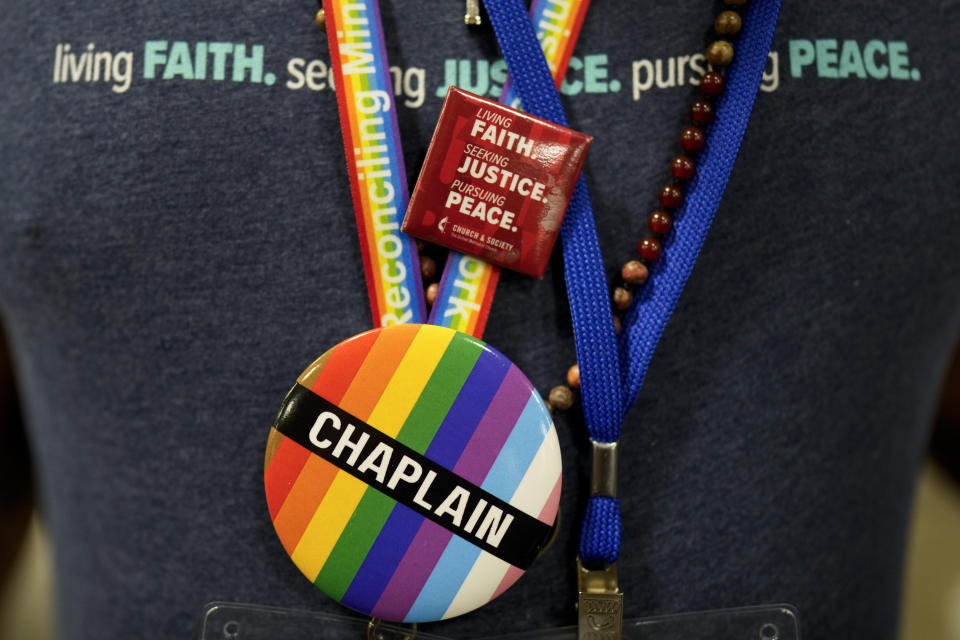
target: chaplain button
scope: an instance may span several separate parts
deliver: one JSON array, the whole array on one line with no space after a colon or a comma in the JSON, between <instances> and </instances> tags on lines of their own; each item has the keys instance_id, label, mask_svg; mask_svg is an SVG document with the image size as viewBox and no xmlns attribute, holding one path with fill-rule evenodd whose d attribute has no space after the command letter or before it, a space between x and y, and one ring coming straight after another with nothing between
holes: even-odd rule
<instances>
[{"instance_id":1,"label":"chaplain button","mask_svg":"<svg viewBox=\"0 0 960 640\"><path fill-rule=\"evenodd\" d=\"M473 610L500 595L520 577L548 541L557 514L561 474L559 445L549 412L528 379L507 358L483 342L458 331L439 326L407 324L373 330L348 339L323 354L299 378L285 400L268 438L264 478L269 513L282 545L302 573L329 596L362 613L390 621L425 622L453 617Z\"/></svg>"}]
</instances>

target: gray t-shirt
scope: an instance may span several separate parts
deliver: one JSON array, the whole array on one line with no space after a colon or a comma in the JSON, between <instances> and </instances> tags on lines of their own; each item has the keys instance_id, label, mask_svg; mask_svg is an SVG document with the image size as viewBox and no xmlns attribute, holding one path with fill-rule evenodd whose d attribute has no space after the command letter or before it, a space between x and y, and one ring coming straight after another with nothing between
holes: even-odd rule
<instances>
[{"instance_id":1,"label":"gray t-shirt","mask_svg":"<svg viewBox=\"0 0 960 640\"><path fill-rule=\"evenodd\" d=\"M325 349L371 326L325 39L313 24L314 2L41 2L6 6L0 30L0 309L12 342L47 521L54 541L60 627L64 638L190 637L205 602L223 600L345 612L302 577L283 551L267 514L261 479L267 428L298 373ZM807 633L819 637L891 638L896 629L906 515L940 377L960 323L960 232L958 228L957 1L898 3L860 0L828 4L785 2L757 105L716 221L624 428L620 481L625 534L619 569L628 617L785 601L798 606ZM588 13L563 92L572 126L595 137L586 168L608 271L632 258L674 154L716 6L685 0L671 3L596 2ZM460 2L383 0L388 52L396 71L401 136L410 179L415 179L448 83L495 97L505 74L490 27L466 28ZM585 501L586 435L575 410L557 418L565 465L560 538L516 586L480 611L425 629L464 638L574 622L576 538ZM545 393L575 360L559 252L541 281L504 272L485 336Z\"/></svg>"}]
</instances>

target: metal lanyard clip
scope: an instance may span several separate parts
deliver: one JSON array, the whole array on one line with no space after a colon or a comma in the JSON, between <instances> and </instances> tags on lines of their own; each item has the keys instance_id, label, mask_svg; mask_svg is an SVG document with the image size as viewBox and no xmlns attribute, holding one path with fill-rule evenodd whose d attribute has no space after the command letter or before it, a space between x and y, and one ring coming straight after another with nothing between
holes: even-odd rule
<instances>
[{"instance_id":1,"label":"metal lanyard clip","mask_svg":"<svg viewBox=\"0 0 960 640\"><path fill-rule=\"evenodd\" d=\"M616 564L612 564L600 570L591 570L584 567L578 556L577 563L579 598L578 603L578 640L618 640L622 637L623 595L618 589Z\"/></svg>"},{"instance_id":2,"label":"metal lanyard clip","mask_svg":"<svg viewBox=\"0 0 960 640\"><path fill-rule=\"evenodd\" d=\"M479 0L466 0L466 5L464 19L464 23L467 25L481 25L481 20Z\"/></svg>"},{"instance_id":3,"label":"metal lanyard clip","mask_svg":"<svg viewBox=\"0 0 960 640\"><path fill-rule=\"evenodd\" d=\"M579 555L577 561L578 585L578 640L619 640L622 636L623 596L618 587L616 563L612 563L599 570L585 568ZM591 496L600 496L616 497L618 450L617 443L602 443L591 439L592 453Z\"/></svg>"}]
</instances>

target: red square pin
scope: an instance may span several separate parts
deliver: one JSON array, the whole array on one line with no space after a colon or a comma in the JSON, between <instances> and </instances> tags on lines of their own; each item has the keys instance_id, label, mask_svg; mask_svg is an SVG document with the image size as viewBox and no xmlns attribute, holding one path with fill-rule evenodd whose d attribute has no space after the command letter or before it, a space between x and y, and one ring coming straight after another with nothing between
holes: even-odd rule
<instances>
[{"instance_id":1,"label":"red square pin","mask_svg":"<svg viewBox=\"0 0 960 640\"><path fill-rule=\"evenodd\" d=\"M586 135L450 86L422 168L402 225L405 233L531 276L542 277L557 237L561 223L592 138Z\"/></svg>"}]
</instances>

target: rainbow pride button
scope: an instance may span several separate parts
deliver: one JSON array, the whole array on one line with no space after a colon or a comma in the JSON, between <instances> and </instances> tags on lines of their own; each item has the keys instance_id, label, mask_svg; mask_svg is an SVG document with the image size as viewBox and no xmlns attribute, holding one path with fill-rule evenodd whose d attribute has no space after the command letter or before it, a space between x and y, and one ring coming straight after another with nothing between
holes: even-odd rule
<instances>
[{"instance_id":1,"label":"rainbow pride button","mask_svg":"<svg viewBox=\"0 0 960 640\"><path fill-rule=\"evenodd\" d=\"M561 452L549 412L528 379L510 360L478 339L442 326L408 324L373 330L348 339L323 354L297 380L270 431L265 460L265 488L269 512L282 545L302 573L330 597L364 614L392 621L425 622L453 617L470 611L499 596L517 580L547 543L557 514L561 482Z\"/></svg>"}]
</instances>

